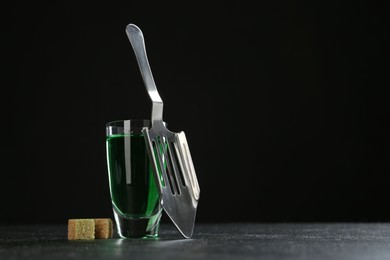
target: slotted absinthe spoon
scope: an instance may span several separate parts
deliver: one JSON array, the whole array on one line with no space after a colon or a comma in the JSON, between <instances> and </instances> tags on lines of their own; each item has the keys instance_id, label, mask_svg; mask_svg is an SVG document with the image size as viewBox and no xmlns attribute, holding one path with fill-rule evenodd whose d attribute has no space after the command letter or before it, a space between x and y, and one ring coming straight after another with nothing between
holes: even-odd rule
<instances>
[{"instance_id":1,"label":"slotted absinthe spoon","mask_svg":"<svg viewBox=\"0 0 390 260\"><path fill-rule=\"evenodd\" d=\"M134 51L141 73L146 89L152 102L151 127L150 129L145 128L143 131L150 160L153 166L155 178L162 196L162 206L167 214L178 229L185 238L189 238L192 236L195 222L196 212L200 194L200 190L189 148L187 140L184 132L175 133L168 130L163 123L163 102L159 94L152 75L147 56L144 39L142 32L135 24L129 24L126 28L126 32Z\"/></svg>"}]
</instances>

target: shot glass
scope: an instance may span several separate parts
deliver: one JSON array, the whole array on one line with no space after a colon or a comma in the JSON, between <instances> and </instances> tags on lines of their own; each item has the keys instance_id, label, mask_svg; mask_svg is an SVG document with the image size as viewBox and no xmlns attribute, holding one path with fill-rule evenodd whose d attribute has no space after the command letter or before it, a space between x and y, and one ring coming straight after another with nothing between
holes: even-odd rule
<instances>
[{"instance_id":1,"label":"shot glass","mask_svg":"<svg viewBox=\"0 0 390 260\"><path fill-rule=\"evenodd\" d=\"M161 198L149 159L142 130L144 128L150 128L151 124L150 120L122 120L107 123L106 128L106 142L107 162L110 192L114 216L118 233L120 237L125 238L148 237L154 237L158 236L159 225L162 213Z\"/></svg>"}]
</instances>

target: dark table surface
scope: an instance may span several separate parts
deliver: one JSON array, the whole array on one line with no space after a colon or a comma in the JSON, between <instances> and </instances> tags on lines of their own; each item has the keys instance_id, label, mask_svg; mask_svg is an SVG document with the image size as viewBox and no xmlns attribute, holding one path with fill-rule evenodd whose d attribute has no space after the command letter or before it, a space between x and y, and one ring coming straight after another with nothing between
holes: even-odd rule
<instances>
[{"instance_id":1,"label":"dark table surface","mask_svg":"<svg viewBox=\"0 0 390 260\"><path fill-rule=\"evenodd\" d=\"M193 239L183 239L173 226L168 224L162 224L160 230L160 237L156 239L121 239L116 236L111 240L67 241L67 225L0 225L0 259L144 259L243 259L341 259L365 259L390 259L390 223L362 223L358 224L338 223L304 224L300 223L292 224L265 224L231 223L229 224L196 224Z\"/></svg>"}]
</instances>

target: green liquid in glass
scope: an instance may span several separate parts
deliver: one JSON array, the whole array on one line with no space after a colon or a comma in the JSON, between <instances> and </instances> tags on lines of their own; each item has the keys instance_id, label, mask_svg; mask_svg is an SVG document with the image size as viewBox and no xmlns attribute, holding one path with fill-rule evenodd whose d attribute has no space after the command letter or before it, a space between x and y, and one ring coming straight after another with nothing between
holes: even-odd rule
<instances>
[{"instance_id":1,"label":"green liquid in glass","mask_svg":"<svg viewBox=\"0 0 390 260\"><path fill-rule=\"evenodd\" d=\"M124 135L122 134L109 136L106 140L108 165L109 169L110 191L113 204L117 211L123 216L132 218L147 217L151 217L158 212L159 204L159 195L153 173L152 167L149 161L143 134L140 133L136 134L131 134Z\"/></svg>"}]
</instances>

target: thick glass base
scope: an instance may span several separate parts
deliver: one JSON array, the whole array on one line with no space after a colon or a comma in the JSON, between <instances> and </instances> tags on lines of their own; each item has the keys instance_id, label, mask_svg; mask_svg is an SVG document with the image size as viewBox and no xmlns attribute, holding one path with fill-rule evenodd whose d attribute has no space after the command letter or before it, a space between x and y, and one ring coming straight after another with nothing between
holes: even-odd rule
<instances>
[{"instance_id":1,"label":"thick glass base","mask_svg":"<svg viewBox=\"0 0 390 260\"><path fill-rule=\"evenodd\" d=\"M162 209L156 214L150 217L130 218L119 215L115 210L113 210L116 224L118 233L121 238L132 238L153 237L157 237L158 235L160 219L161 219Z\"/></svg>"}]
</instances>

